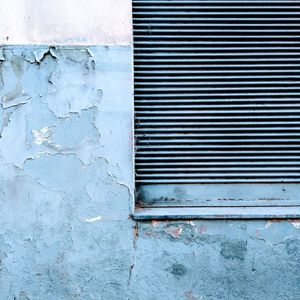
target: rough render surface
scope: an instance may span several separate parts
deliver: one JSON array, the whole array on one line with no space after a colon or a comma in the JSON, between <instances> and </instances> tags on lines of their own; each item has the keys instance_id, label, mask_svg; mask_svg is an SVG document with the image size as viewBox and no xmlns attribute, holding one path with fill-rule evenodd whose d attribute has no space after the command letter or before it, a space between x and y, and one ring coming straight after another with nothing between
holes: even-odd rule
<instances>
[{"instance_id":1,"label":"rough render surface","mask_svg":"<svg viewBox=\"0 0 300 300\"><path fill-rule=\"evenodd\" d=\"M0 94L1 98L0 153L0 300L66 300L70 299L99 300L131 299L135 300L178 299L192 300L219 299L287 299L300 300L300 220L288 221L251 221L135 222L128 218L133 191L132 170L132 59L130 47L60 47L6 47L0 51Z\"/></svg>"},{"instance_id":2,"label":"rough render surface","mask_svg":"<svg viewBox=\"0 0 300 300\"><path fill-rule=\"evenodd\" d=\"M139 223L138 236L135 249L135 263L132 273L133 299L160 299L157 295L164 295L163 299L209 300L222 299L230 300L235 299L260 300L269 299L300 299L300 256L299 221L290 222L262 221L233 221L216 221L192 222L153 222L149 224Z\"/></svg>"}]
</instances>

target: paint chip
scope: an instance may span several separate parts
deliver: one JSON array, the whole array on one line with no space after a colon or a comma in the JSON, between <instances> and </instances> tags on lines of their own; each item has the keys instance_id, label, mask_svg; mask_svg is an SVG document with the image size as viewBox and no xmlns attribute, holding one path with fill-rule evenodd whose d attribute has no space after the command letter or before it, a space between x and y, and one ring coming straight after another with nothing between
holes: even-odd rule
<instances>
[{"instance_id":1,"label":"paint chip","mask_svg":"<svg viewBox=\"0 0 300 300\"><path fill-rule=\"evenodd\" d=\"M40 63L43 59L45 55L49 52L49 48L43 48L35 50L33 54L34 54L35 59L37 63Z\"/></svg>"},{"instance_id":2,"label":"paint chip","mask_svg":"<svg viewBox=\"0 0 300 300\"><path fill-rule=\"evenodd\" d=\"M168 227L164 229L164 233L165 232L170 235L174 238L178 238L181 234L183 230L181 227Z\"/></svg>"},{"instance_id":3,"label":"paint chip","mask_svg":"<svg viewBox=\"0 0 300 300\"><path fill-rule=\"evenodd\" d=\"M34 139L33 144L40 145L44 143L45 142L49 142L49 140L51 137L52 133L51 129L47 127L43 127L42 129L38 130L32 130L32 132Z\"/></svg>"},{"instance_id":4,"label":"paint chip","mask_svg":"<svg viewBox=\"0 0 300 300\"><path fill-rule=\"evenodd\" d=\"M295 228L300 229L300 220L291 220L290 222Z\"/></svg>"},{"instance_id":5,"label":"paint chip","mask_svg":"<svg viewBox=\"0 0 300 300\"><path fill-rule=\"evenodd\" d=\"M85 222L90 223L96 222L102 219L102 217L100 216L96 216L98 217L94 217L85 219Z\"/></svg>"}]
</instances>

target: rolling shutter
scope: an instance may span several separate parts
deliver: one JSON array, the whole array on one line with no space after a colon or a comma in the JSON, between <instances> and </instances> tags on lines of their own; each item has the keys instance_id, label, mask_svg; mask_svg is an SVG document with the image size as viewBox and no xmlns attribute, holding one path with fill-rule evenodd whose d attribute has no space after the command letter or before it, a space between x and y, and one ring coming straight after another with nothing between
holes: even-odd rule
<instances>
[{"instance_id":1,"label":"rolling shutter","mask_svg":"<svg viewBox=\"0 0 300 300\"><path fill-rule=\"evenodd\" d=\"M136 181L139 200L144 206L187 205L294 205L298 203L300 176L300 1L250 0L133 0L134 49L136 162Z\"/></svg>"}]
</instances>

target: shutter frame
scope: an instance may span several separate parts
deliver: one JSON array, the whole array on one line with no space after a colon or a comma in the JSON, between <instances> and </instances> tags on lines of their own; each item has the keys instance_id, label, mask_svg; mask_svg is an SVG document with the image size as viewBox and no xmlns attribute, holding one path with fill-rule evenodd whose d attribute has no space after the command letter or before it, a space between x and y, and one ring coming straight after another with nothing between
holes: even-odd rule
<instances>
[{"instance_id":1,"label":"shutter frame","mask_svg":"<svg viewBox=\"0 0 300 300\"><path fill-rule=\"evenodd\" d=\"M140 207L238 207L271 207L299 207L300 159L300 1L214 0L133 0L134 54L135 101L136 170L137 202Z\"/></svg>"}]
</instances>

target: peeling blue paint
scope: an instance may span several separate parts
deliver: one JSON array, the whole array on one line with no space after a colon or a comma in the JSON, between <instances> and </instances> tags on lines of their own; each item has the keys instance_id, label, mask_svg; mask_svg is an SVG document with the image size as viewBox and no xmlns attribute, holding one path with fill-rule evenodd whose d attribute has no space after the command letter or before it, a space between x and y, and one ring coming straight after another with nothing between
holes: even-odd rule
<instances>
[{"instance_id":1,"label":"peeling blue paint","mask_svg":"<svg viewBox=\"0 0 300 300\"><path fill-rule=\"evenodd\" d=\"M57 300L82 299L86 300L113 299L131 300L182 299L192 300L221 299L300 299L299 259L300 255L300 221L212 221L134 222L129 216L134 190L133 180L132 91L132 49L128 47L88 47L8 46L0 50L0 120L0 299L22 300L27 299Z\"/></svg>"}]
</instances>

